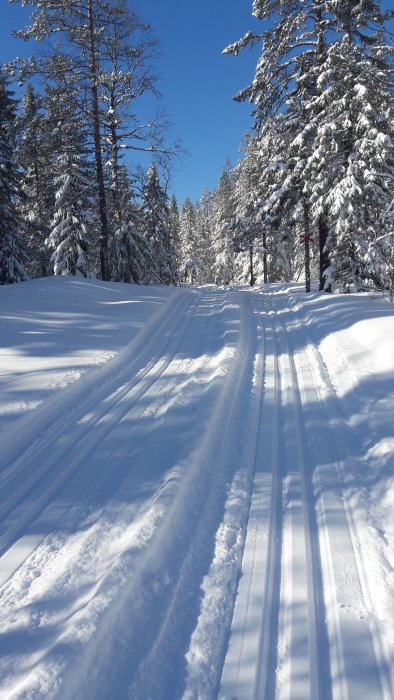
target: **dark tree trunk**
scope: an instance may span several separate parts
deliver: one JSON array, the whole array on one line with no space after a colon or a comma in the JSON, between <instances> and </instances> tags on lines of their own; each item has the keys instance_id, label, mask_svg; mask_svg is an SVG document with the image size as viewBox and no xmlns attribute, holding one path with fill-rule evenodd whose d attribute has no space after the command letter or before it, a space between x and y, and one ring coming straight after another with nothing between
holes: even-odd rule
<instances>
[{"instance_id":1,"label":"dark tree trunk","mask_svg":"<svg viewBox=\"0 0 394 700\"><path fill-rule=\"evenodd\" d=\"M328 236L328 231L327 224L323 216L319 216L319 278L320 276L319 285L319 290L324 291L331 292L331 284L326 286L326 279L324 273L330 265L329 255L326 249L326 244Z\"/></svg>"},{"instance_id":2,"label":"dark tree trunk","mask_svg":"<svg viewBox=\"0 0 394 700\"><path fill-rule=\"evenodd\" d=\"M250 267L250 286L254 286L255 282L254 270L253 257L253 243L251 240L249 247Z\"/></svg>"},{"instance_id":3,"label":"dark tree trunk","mask_svg":"<svg viewBox=\"0 0 394 700\"><path fill-rule=\"evenodd\" d=\"M263 231L263 278L264 284L268 284L268 280L267 259L267 250L266 246L267 242L266 237L266 233L267 232Z\"/></svg>"},{"instance_id":4,"label":"dark tree trunk","mask_svg":"<svg viewBox=\"0 0 394 700\"><path fill-rule=\"evenodd\" d=\"M319 234L319 290L322 291L325 289L325 281L324 272L330 265L330 261L328 252L326 249L326 244L328 236L328 226L323 214L319 218L318 228ZM317 43L316 50L317 62L322 65L325 55L325 29L323 19L323 11L321 1L319 0L316 9L316 25ZM326 289L327 292L331 292L331 284Z\"/></svg>"},{"instance_id":5,"label":"dark tree trunk","mask_svg":"<svg viewBox=\"0 0 394 700\"><path fill-rule=\"evenodd\" d=\"M89 37L90 45L90 66L92 101L92 109L93 127L94 145L97 179L100 221L101 222L100 251L101 277L105 281L110 281L110 276L108 254L108 246L109 232L103 167L101 147L101 142L98 93L97 84L97 69L95 51L93 9L93 0L88 0Z\"/></svg>"},{"instance_id":6,"label":"dark tree trunk","mask_svg":"<svg viewBox=\"0 0 394 700\"><path fill-rule=\"evenodd\" d=\"M309 212L308 205L304 202L304 233L305 255L305 290L308 294L311 290L310 262L310 239L309 216Z\"/></svg>"}]
</instances>

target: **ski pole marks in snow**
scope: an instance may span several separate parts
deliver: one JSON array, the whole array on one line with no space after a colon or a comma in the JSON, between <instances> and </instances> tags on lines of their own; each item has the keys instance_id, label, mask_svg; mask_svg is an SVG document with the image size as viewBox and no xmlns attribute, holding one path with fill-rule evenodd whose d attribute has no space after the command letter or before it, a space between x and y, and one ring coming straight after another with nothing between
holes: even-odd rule
<instances>
[{"instance_id":1,"label":"ski pole marks in snow","mask_svg":"<svg viewBox=\"0 0 394 700\"><path fill-rule=\"evenodd\" d=\"M276 285L253 291L240 288L181 289L156 303L159 309L126 348L95 373L88 373L19 420L1 443L1 527L0 698L130 698L145 700L185 700L302 698L345 700L391 698L389 619L393 585L389 578L389 525L380 514L388 512L385 485L394 465L388 424L381 407L393 400L385 366L386 390L376 382L374 364L367 377L356 362L346 391L338 389L342 358L351 351L357 329L349 320L364 324L358 297L302 296L295 287ZM378 315L393 324L393 312L364 300L376 313L373 330L378 337ZM89 284L89 294L107 308L101 283ZM155 298L156 289L134 290L143 307L145 295ZM366 400L364 380L377 400L377 408ZM326 349L337 343L343 349L332 359ZM372 468L375 480L371 487L375 506L367 491ZM108 318L101 324L96 306L96 327L107 327ZM371 435L368 445L358 426ZM355 420L360 403L368 407ZM14 309L21 332L22 316ZM315 311L326 305L324 316ZM23 379L17 394L23 396Z\"/></svg>"}]
</instances>

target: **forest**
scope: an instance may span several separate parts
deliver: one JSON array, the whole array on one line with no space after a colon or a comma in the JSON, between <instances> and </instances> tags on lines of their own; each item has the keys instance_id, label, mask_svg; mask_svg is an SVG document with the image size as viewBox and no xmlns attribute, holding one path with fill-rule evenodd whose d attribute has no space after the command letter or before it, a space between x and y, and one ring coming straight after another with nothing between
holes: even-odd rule
<instances>
[{"instance_id":1,"label":"forest","mask_svg":"<svg viewBox=\"0 0 394 700\"><path fill-rule=\"evenodd\" d=\"M0 67L0 284L6 284L49 275L75 275L136 284L213 284L285 282L305 279L307 292L312 281L318 281L320 290L346 292L375 288L386 292L394 300L394 204L393 35L390 29L394 12L382 10L382 3L365 0L305 0L254 0L252 11L261 24L261 33L248 33L223 51L234 56L249 47L260 51L253 81L234 97L239 101L250 101L254 127L243 137L237 164L226 163L215 190L204 190L198 201L178 203L170 191L171 168L182 148L170 139L168 118L158 108L149 121L140 119L138 106L148 95L157 95L157 43L150 27L139 19L125 0L29 0L32 8L29 24L14 34L32 45L32 55ZM151 153L152 161L147 169L132 164L135 152Z\"/></svg>"}]
</instances>

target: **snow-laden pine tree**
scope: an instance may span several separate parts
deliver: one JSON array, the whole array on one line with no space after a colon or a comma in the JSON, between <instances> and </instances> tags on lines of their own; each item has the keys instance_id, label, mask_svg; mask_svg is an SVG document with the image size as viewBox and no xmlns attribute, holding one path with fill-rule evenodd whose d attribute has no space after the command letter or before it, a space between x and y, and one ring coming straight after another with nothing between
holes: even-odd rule
<instances>
[{"instance_id":1,"label":"snow-laden pine tree","mask_svg":"<svg viewBox=\"0 0 394 700\"><path fill-rule=\"evenodd\" d=\"M17 215L16 207L18 192L17 188L18 180L17 166L15 160L15 116L16 104L7 79L0 66L0 284L7 284L26 280L25 264L26 260L20 237L21 223Z\"/></svg>"},{"instance_id":2,"label":"snow-laden pine tree","mask_svg":"<svg viewBox=\"0 0 394 700\"><path fill-rule=\"evenodd\" d=\"M228 160L220 177L218 185L213 194L213 205L214 213L212 225L212 233L214 262L213 266L214 278L216 284L221 285L226 285L231 283L234 278L234 247L235 225L235 211L234 188L235 181L233 169L231 164Z\"/></svg>"},{"instance_id":3,"label":"snow-laden pine tree","mask_svg":"<svg viewBox=\"0 0 394 700\"><path fill-rule=\"evenodd\" d=\"M259 177L260 173L258 155L259 143L257 137L252 138L246 133L243 145L244 156L237 165L234 172L235 229L234 240L234 247L237 254L235 262L235 276L237 282L248 282L252 287L257 279L257 272L256 239L262 238L262 230L260 210L262 204Z\"/></svg>"},{"instance_id":4,"label":"snow-laden pine tree","mask_svg":"<svg viewBox=\"0 0 394 700\"><path fill-rule=\"evenodd\" d=\"M98 73L100 118L103 128L103 145L111 176L112 197L116 200L118 185L118 173L126 151L160 152L167 149L164 142L168 121L157 116L141 121L137 116L136 102L147 93L156 94L156 76L152 68L152 61L156 58L157 42L153 37L150 26L140 22L136 14L129 9L125 0L112 0L107 6L106 29L98 39L98 51L100 58Z\"/></svg>"},{"instance_id":5,"label":"snow-laden pine tree","mask_svg":"<svg viewBox=\"0 0 394 700\"><path fill-rule=\"evenodd\" d=\"M195 208L190 199L186 198L182 206L179 218L180 230L181 253L180 258L180 278L183 283L195 283L199 272L200 262L198 255L196 213Z\"/></svg>"},{"instance_id":6,"label":"snow-laden pine tree","mask_svg":"<svg viewBox=\"0 0 394 700\"><path fill-rule=\"evenodd\" d=\"M48 121L43 110L43 98L37 94L32 85L28 85L22 100L21 111L17 119L18 142L17 147L17 157L20 185L20 198L18 206L18 211L23 223L23 231L28 253L27 269L30 276L35 277L45 276L51 273L50 257L44 242L49 233L52 204L54 193L52 171L53 156L56 152L50 145L50 131L46 127Z\"/></svg>"},{"instance_id":7,"label":"snow-laden pine tree","mask_svg":"<svg viewBox=\"0 0 394 700\"><path fill-rule=\"evenodd\" d=\"M142 217L143 235L152 252L152 258L155 262L155 269L147 270L144 282L150 284L178 284L178 273L176 265L176 256L174 242L172 238L171 221L167 195L161 185L156 165L152 164L148 169L146 182L142 195L141 207Z\"/></svg>"},{"instance_id":8,"label":"snow-laden pine tree","mask_svg":"<svg viewBox=\"0 0 394 700\"><path fill-rule=\"evenodd\" d=\"M89 182L83 175L80 158L72 154L65 154L59 157L58 168L58 174L55 180L55 184L58 188L56 194L55 213L52 221L50 234L45 242L49 250L53 251L51 257L55 275L82 275L86 277L90 275L89 252L89 234L88 230L89 216Z\"/></svg>"},{"instance_id":9,"label":"snow-laden pine tree","mask_svg":"<svg viewBox=\"0 0 394 700\"><path fill-rule=\"evenodd\" d=\"M315 101L318 106L314 142L315 150L308 162L308 170L315 183L311 196L312 212L319 213L324 207L329 231L327 246L330 252L331 266L329 272L336 286L342 291L361 289L366 280L375 278L379 274L374 264L379 260L373 255L375 241L381 236L381 213L388 210L394 195L394 120L393 97L387 51L384 47L383 34L368 34L368 41L357 41L355 29L330 46L318 77L322 92Z\"/></svg>"}]
</instances>

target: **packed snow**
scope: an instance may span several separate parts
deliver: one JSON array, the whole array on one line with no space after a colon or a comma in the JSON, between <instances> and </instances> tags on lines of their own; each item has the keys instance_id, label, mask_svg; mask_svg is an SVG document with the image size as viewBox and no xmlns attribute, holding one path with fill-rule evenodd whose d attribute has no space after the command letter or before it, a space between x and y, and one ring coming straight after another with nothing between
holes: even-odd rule
<instances>
[{"instance_id":1,"label":"packed snow","mask_svg":"<svg viewBox=\"0 0 394 700\"><path fill-rule=\"evenodd\" d=\"M144 287L68 277L54 277L0 287L0 698L186 700L297 700L390 700L394 695L393 631L394 383L394 308L386 301L363 294L331 295L316 292L306 295L300 285L275 284L255 287Z\"/></svg>"}]
</instances>

